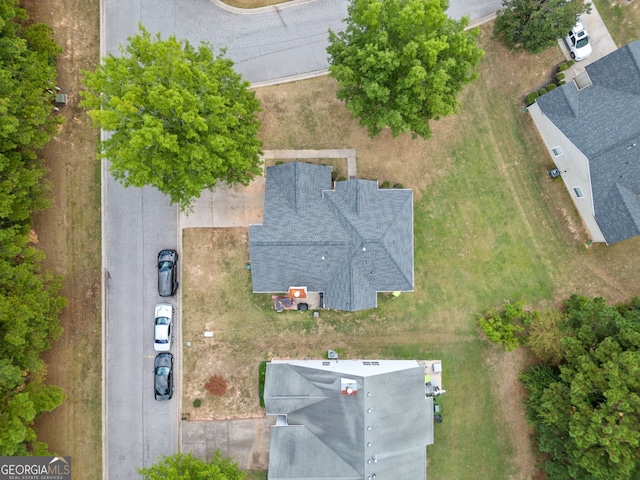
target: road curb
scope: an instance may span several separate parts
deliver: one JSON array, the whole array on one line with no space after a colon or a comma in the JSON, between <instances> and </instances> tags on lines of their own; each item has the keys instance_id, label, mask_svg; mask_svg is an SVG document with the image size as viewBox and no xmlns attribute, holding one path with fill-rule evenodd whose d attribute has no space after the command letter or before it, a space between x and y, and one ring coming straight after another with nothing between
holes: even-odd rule
<instances>
[{"instance_id":1,"label":"road curb","mask_svg":"<svg viewBox=\"0 0 640 480\"><path fill-rule=\"evenodd\" d=\"M179 294L176 295L176 312L175 319L177 324L179 319L179 329L174 324L174 343L176 350L174 366L176 371L174 376L180 380L174 383L178 383L177 394L174 394L177 412L176 418L177 422L177 440L178 452L182 451L182 435L183 399L182 376L183 368L183 338L182 333L183 325L182 294L184 286L183 271L182 265L184 261L183 250L181 219L181 211L176 203L177 219L177 244L176 248L182 260L178 264L179 272L179 278L183 285L179 290Z\"/></svg>"},{"instance_id":2,"label":"road curb","mask_svg":"<svg viewBox=\"0 0 640 480\"><path fill-rule=\"evenodd\" d=\"M465 30L468 30L479 26L483 24L491 21L496 19L497 13L498 12L491 14L481 18L472 22L467 26Z\"/></svg>"},{"instance_id":3,"label":"road curb","mask_svg":"<svg viewBox=\"0 0 640 480\"><path fill-rule=\"evenodd\" d=\"M313 78L325 75L329 73L328 69L324 69L302 74L298 74L294 75L271 80L262 81L253 83L250 86L251 89L264 87L276 85L284 83L288 83Z\"/></svg>"},{"instance_id":4,"label":"road curb","mask_svg":"<svg viewBox=\"0 0 640 480\"><path fill-rule=\"evenodd\" d=\"M227 12L239 15L251 15L277 11L319 1L317 0L295 0L287 1L278 4L255 8L241 8L232 6L225 3L220 0L210 0L211 3L217 7Z\"/></svg>"},{"instance_id":5,"label":"road curb","mask_svg":"<svg viewBox=\"0 0 640 480\"><path fill-rule=\"evenodd\" d=\"M284 77L275 79L256 82L252 83L250 87L252 89L276 85L309 79L329 74L328 68L311 72ZM468 25L465 30L469 30L488 22L493 21L496 17L496 12L476 20ZM295 0L291 3L301 4L313 2L317 0ZM223 3L219 0L209 0L216 5ZM271 7L260 7L270 9L262 11L271 11ZM229 7L227 4L227 7L242 10L235 7ZM252 9L256 11L261 9ZM254 13L253 11L249 13Z\"/></svg>"},{"instance_id":6,"label":"road curb","mask_svg":"<svg viewBox=\"0 0 640 480\"><path fill-rule=\"evenodd\" d=\"M101 163L101 265L102 278L101 283L102 306L101 317L101 343L102 367L101 372L102 376L101 383L101 407L102 475L103 480L108 480L109 476L108 425L108 406L107 383L108 368L106 330L107 308L108 304L107 297L107 285L109 274L106 268L106 216L105 214L107 202L107 179L108 172L106 160L102 158ZM106 57L106 0L101 0L99 7L99 50L100 58ZM105 132L101 130L100 134L102 140Z\"/></svg>"}]
</instances>

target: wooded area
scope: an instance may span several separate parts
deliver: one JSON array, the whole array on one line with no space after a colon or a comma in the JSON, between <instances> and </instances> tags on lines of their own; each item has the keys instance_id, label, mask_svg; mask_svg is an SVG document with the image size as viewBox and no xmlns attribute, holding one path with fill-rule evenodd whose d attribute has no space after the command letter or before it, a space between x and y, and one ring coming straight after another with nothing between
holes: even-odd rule
<instances>
[{"instance_id":1,"label":"wooded area","mask_svg":"<svg viewBox=\"0 0 640 480\"><path fill-rule=\"evenodd\" d=\"M499 311L491 309L477 320L487 339L502 346L507 352L525 344L535 356L535 362L519 377L527 390L526 402L529 419L535 428L535 436L541 455L540 459L548 476L554 480L569 480L577 478L587 480L620 480L640 477L640 299L634 298L628 303L611 307L602 297L590 298L573 294L565 301L563 309L544 312L525 311L521 303L507 304Z\"/></svg>"},{"instance_id":2,"label":"wooded area","mask_svg":"<svg viewBox=\"0 0 640 480\"><path fill-rule=\"evenodd\" d=\"M639 478L640 472L640 299L635 299L626 305L609 306L603 298L589 298L573 295L565 301L555 338L560 346L559 364L542 363L531 368L523 374L522 379L528 393L527 405L530 417L536 428L540 451L546 453L545 472L555 480L586 479L609 480Z\"/></svg>"},{"instance_id":3,"label":"wooded area","mask_svg":"<svg viewBox=\"0 0 640 480\"><path fill-rule=\"evenodd\" d=\"M24 9L18 7L16 0L0 0L0 293L0 455L41 455L47 453L47 445L37 441L32 422L43 412L52 410L65 399L61 388L45 384L46 366L39 357L62 333L58 317L66 301L59 296L61 280L40 268L44 254L35 247L37 236L31 227L31 214L48 206L47 186L43 179L45 170L37 153L54 135L63 119L54 113L56 86L56 59L62 50L54 41L51 28L46 25L31 23Z\"/></svg>"}]
</instances>

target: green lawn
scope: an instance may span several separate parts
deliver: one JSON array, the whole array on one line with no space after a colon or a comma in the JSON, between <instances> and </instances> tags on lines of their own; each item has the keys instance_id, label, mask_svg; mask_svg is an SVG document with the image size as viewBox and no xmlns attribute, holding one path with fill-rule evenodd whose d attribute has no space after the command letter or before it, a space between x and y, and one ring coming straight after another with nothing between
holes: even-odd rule
<instances>
[{"instance_id":1,"label":"green lawn","mask_svg":"<svg viewBox=\"0 0 640 480\"><path fill-rule=\"evenodd\" d=\"M628 0L593 0L600 14L615 42L618 47L623 46L639 38L639 34L638 25L640 25L640 3Z\"/></svg>"}]
</instances>

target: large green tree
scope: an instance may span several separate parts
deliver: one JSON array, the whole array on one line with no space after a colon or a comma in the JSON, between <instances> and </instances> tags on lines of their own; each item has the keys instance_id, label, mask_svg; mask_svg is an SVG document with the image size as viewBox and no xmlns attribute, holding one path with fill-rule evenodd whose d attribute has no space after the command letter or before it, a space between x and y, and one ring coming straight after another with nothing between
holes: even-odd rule
<instances>
[{"instance_id":1,"label":"large green tree","mask_svg":"<svg viewBox=\"0 0 640 480\"><path fill-rule=\"evenodd\" d=\"M43 177L45 170L37 151L49 141L63 118L53 114L54 87L57 75L55 65L60 48L53 39L51 27L30 22L25 11L17 6L16 0L0 0L0 455L45 454L47 445L37 440L33 421L41 414L58 406L65 398L60 388L45 384L46 367L39 356L63 333L57 318L66 301L59 296L60 280L41 270L42 252L29 244L32 213L48 205L45 193L47 189Z\"/></svg>"},{"instance_id":2,"label":"large green tree","mask_svg":"<svg viewBox=\"0 0 640 480\"><path fill-rule=\"evenodd\" d=\"M414 137L430 138L429 120L455 113L457 105L456 97L463 85L477 77L476 67L483 53L476 43L477 29L465 30L469 19L453 20L444 13L449 3L445 0L353 0L348 8L349 15L346 21L346 29L338 33L330 31L330 44L327 50L330 56L330 75L338 81L338 97L354 117L359 117L360 125L367 128L370 136L377 136L385 127L390 127L393 136L410 132Z\"/></svg>"},{"instance_id":3,"label":"large green tree","mask_svg":"<svg viewBox=\"0 0 640 480\"><path fill-rule=\"evenodd\" d=\"M233 68L233 62L222 55L215 56L210 45L202 43L196 49L187 41L179 41L174 36L162 41L159 34L154 37L141 26L139 33L129 38L126 47L120 49L121 56L108 55L94 72L84 72L87 90L82 93L84 99L81 105L89 109L89 114L97 125L108 132L107 139L103 141L101 158L110 159L112 175L126 186L153 185L168 196L184 210L189 208L194 199L199 197L202 190L213 187L219 181L246 184L260 171L261 142L257 137L259 103L249 86Z\"/></svg>"},{"instance_id":4,"label":"large green tree","mask_svg":"<svg viewBox=\"0 0 640 480\"><path fill-rule=\"evenodd\" d=\"M196 480L204 479L211 480L243 480L245 477L245 473L238 469L238 465L231 460L222 456L220 451L216 450L211 461L207 462L202 461L194 457L191 453L185 454L180 452L170 456L164 456L155 464L147 468L139 469L139 473L143 476L144 480L187 480L191 479Z\"/></svg>"},{"instance_id":5,"label":"large green tree","mask_svg":"<svg viewBox=\"0 0 640 480\"><path fill-rule=\"evenodd\" d=\"M17 6L17 0L0 0L0 228L11 228L16 222L23 223L28 220L33 210L46 205L43 194L46 185L41 181L45 171L35 152L48 142L64 118L60 116L52 115L56 74L55 59L62 49L53 41L51 28L42 24L29 24L26 12Z\"/></svg>"},{"instance_id":6,"label":"large green tree","mask_svg":"<svg viewBox=\"0 0 640 480\"><path fill-rule=\"evenodd\" d=\"M553 480L618 480L640 478L640 300L618 308L610 306L601 298L590 299L573 295L565 304L561 326L564 337L561 341L561 360L557 370L543 365L530 370L522 377L528 392L528 408L539 434L539 448L548 454L545 470Z\"/></svg>"},{"instance_id":7,"label":"large green tree","mask_svg":"<svg viewBox=\"0 0 640 480\"><path fill-rule=\"evenodd\" d=\"M498 12L494 27L494 35L510 47L520 47L530 53L539 53L555 44L558 38L565 37L575 23L579 15L590 10L590 4L582 0L503 0L503 8Z\"/></svg>"}]
</instances>

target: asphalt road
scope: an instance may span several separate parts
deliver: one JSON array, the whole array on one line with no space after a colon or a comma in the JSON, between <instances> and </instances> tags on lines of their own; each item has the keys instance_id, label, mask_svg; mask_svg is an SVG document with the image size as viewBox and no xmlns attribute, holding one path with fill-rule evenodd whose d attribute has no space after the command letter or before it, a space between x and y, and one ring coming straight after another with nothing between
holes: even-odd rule
<instances>
[{"instance_id":1,"label":"asphalt road","mask_svg":"<svg viewBox=\"0 0 640 480\"><path fill-rule=\"evenodd\" d=\"M155 356L153 348L153 316L155 303L166 300L158 297L156 260L158 251L164 248L176 248L177 216L175 207L170 207L167 199L154 188L125 189L105 173L104 201L106 206L103 237L107 273L105 278L106 404L104 478L112 480L137 478L136 468L155 464L159 454L170 454L178 450L178 396L169 401L155 401L153 385L153 363ZM175 357L178 342L172 348ZM179 329L174 334L178 341ZM172 303L176 304L176 299L169 299Z\"/></svg>"},{"instance_id":2,"label":"asphalt road","mask_svg":"<svg viewBox=\"0 0 640 480\"><path fill-rule=\"evenodd\" d=\"M139 22L150 32L159 32L164 36L172 35L187 39L195 45L204 40L212 44L216 49L226 48L228 57L234 60L236 70L252 83L270 82L274 80L326 70L328 66L326 47L328 43L327 30L340 31L344 28L343 20L347 15L347 0L318 0L297 5L295 1L255 14L247 13L242 15L224 10L209 0L103 0L103 27L105 31L104 44L107 52L116 52L119 44L125 44L128 37L135 33ZM501 6L501 0L451 0L448 14L455 19L468 15L473 22L495 13Z\"/></svg>"},{"instance_id":3,"label":"asphalt road","mask_svg":"<svg viewBox=\"0 0 640 480\"><path fill-rule=\"evenodd\" d=\"M156 259L159 249L179 247L179 238L177 209L169 205L168 199L153 188L124 188L110 177L105 165L103 169L103 263L105 272L104 287L104 408L103 477L110 480L140 478L136 469L156 463L159 455L176 453L179 444L180 374L180 291L173 301L176 306L175 344L172 350L176 359L177 379L175 397L167 402L156 402L153 393L153 307L160 299L157 295ZM318 0L301 5L267 9L264 13L239 15L220 8L208 0L101 0L101 54L117 53L119 45L136 32L139 22L149 31L188 39L194 45L205 39L217 48L224 47L240 73L252 83L267 82L326 70L328 65L326 52L328 28L338 32L343 26L342 19L346 17L347 0ZM501 6L501 0L451 0L449 14L456 19L468 14L475 21L492 14Z\"/></svg>"}]
</instances>

